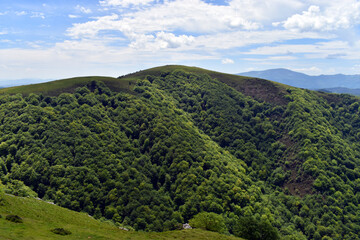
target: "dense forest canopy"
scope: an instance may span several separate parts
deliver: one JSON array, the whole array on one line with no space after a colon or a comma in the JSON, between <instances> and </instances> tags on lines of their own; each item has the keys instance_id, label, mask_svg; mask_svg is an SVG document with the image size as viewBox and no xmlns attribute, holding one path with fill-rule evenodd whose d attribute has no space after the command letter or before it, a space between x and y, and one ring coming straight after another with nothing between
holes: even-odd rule
<instances>
[{"instance_id":1,"label":"dense forest canopy","mask_svg":"<svg viewBox=\"0 0 360 240\"><path fill-rule=\"evenodd\" d=\"M139 230L154 231L172 230L189 221L195 224L208 221L207 229L253 239L357 239L360 231L360 159L359 144L360 134L359 99L350 96L321 93L279 85L263 80L238 80L225 75L180 69L166 69L162 71L150 71L122 77L116 81L126 81L127 91L120 91L100 81L90 81L73 91L50 96L45 94L0 94L0 176L11 192L18 194L35 193L41 198L51 200L57 204L74 210L87 212L97 218L103 217Z\"/></svg>"}]
</instances>

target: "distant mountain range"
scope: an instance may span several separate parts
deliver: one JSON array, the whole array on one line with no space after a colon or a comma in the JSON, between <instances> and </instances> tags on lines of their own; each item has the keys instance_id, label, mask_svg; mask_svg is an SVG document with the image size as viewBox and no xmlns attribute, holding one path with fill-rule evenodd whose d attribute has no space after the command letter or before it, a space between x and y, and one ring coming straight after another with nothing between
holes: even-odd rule
<instances>
[{"instance_id":1,"label":"distant mountain range","mask_svg":"<svg viewBox=\"0 0 360 240\"><path fill-rule=\"evenodd\" d=\"M331 88L317 89L320 91L332 93L341 93L350 94L358 96L360 96L360 89L356 88L358 89L353 89L347 88L340 87L336 88Z\"/></svg>"},{"instance_id":2,"label":"distant mountain range","mask_svg":"<svg viewBox=\"0 0 360 240\"><path fill-rule=\"evenodd\" d=\"M237 74L239 75L260 78L270 80L296 87L304 88L314 90L322 89L327 91L332 92L331 88L336 88L336 90L342 90L349 91L343 88L353 89L360 88L360 75L346 75L342 74L330 75L326 75L312 76L305 74L293 71L286 69L281 68L277 69L272 69L261 71L253 71L241 73ZM345 91L340 93L346 93ZM359 93L360 91L356 92Z\"/></svg>"}]
</instances>

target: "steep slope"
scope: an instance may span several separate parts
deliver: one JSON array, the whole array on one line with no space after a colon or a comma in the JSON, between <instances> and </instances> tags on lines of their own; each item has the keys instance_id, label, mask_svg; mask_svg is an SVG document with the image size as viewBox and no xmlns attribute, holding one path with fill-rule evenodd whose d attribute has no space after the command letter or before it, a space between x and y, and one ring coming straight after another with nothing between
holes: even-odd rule
<instances>
[{"instance_id":1,"label":"steep slope","mask_svg":"<svg viewBox=\"0 0 360 240\"><path fill-rule=\"evenodd\" d=\"M159 90L140 80L135 89L137 96L121 93L114 95L103 84L93 83L77 90L76 95L65 93L53 98L30 94L26 99L18 95L11 96L7 95L1 96L2 118L1 133L2 151L0 160L7 178L21 180L36 191L41 198L54 200L57 204L78 211L83 210L97 217L103 216L133 226L137 229L159 231L176 228L177 224L186 221L200 211L214 211L220 214L238 206L246 206L251 198L254 204L260 197L260 191L252 188L250 179L244 175L244 163L223 150L195 127L189 117L181 110L174 107L172 102Z\"/></svg>"},{"instance_id":2,"label":"steep slope","mask_svg":"<svg viewBox=\"0 0 360 240\"><path fill-rule=\"evenodd\" d=\"M214 232L206 231L200 229L177 231L158 233L150 233L130 231L125 231L111 223L98 221L84 213L74 212L43 201L31 198L24 198L7 195L0 193L0 214L3 218L0 218L0 239L18 240L27 239L45 240L62 239L74 240L83 239L101 239L114 240L121 239L138 240L155 239L164 240L177 238L182 239L224 239L235 240L240 238L222 235ZM22 217L23 223L15 223L7 221L5 217L10 214ZM65 236L55 234L50 231L56 228L62 228L72 233Z\"/></svg>"},{"instance_id":3,"label":"steep slope","mask_svg":"<svg viewBox=\"0 0 360 240\"><path fill-rule=\"evenodd\" d=\"M85 86L56 96L30 94L24 97L20 95L0 95L1 108L0 113L0 168L5 182L17 179L32 187L42 198L54 200L58 204L72 209L85 211L96 217L105 217L119 223L132 225L137 229L160 231L176 228L177 224L186 222L200 212L212 212L222 216L229 232L238 236L257 239L245 230L253 228L270 239L277 239L276 228L282 237L290 239L356 239L360 224L358 216L359 208L360 157L358 140L360 135L359 114L359 100L353 97L315 92L291 87L264 80L219 73L197 68L178 66L166 66L147 70L121 77L111 81L132 84L127 93L113 91L101 82L83 82ZM15 92L22 92L21 88L14 88Z\"/></svg>"}]
</instances>

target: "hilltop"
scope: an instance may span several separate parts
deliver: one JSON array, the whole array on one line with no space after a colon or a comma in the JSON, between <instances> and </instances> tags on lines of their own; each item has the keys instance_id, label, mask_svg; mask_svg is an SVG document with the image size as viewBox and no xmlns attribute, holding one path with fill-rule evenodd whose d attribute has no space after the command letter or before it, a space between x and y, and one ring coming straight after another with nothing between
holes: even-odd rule
<instances>
[{"instance_id":1,"label":"hilltop","mask_svg":"<svg viewBox=\"0 0 360 240\"><path fill-rule=\"evenodd\" d=\"M0 176L7 185L18 179L37 193L40 198L53 201L59 205L73 210L86 212L96 218L106 218L117 224L129 225L137 230L160 231L174 230L181 224L189 221L197 225L202 217L211 218L216 224L205 228L250 239L358 239L357 234L360 224L357 214L359 210L360 154L359 99L355 97L305 90L261 79L220 73L198 68L181 66L165 66L146 70L116 78L91 77L70 79L49 83L3 89L0 98Z\"/></svg>"}]
</instances>

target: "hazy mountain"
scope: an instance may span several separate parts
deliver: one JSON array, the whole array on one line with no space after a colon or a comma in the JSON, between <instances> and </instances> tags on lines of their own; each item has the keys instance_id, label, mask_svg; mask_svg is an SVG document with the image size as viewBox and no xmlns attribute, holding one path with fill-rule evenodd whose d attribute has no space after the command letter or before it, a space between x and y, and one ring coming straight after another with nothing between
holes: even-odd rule
<instances>
[{"instance_id":1,"label":"hazy mountain","mask_svg":"<svg viewBox=\"0 0 360 240\"><path fill-rule=\"evenodd\" d=\"M360 89L354 89L338 87L339 88L330 88L318 89L318 91L322 91L331 93L348 94L359 96L360 96Z\"/></svg>"},{"instance_id":2,"label":"hazy mountain","mask_svg":"<svg viewBox=\"0 0 360 240\"><path fill-rule=\"evenodd\" d=\"M346 75L342 74L330 75L326 75L312 76L305 74L293 71L286 69L281 68L277 69L272 69L261 71L253 71L241 73L237 75L247 76L266 79L274 81L296 87L311 89L338 88L338 87L347 88L360 88L360 75Z\"/></svg>"}]
</instances>

